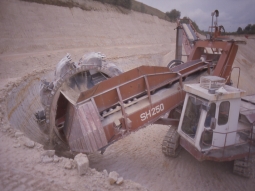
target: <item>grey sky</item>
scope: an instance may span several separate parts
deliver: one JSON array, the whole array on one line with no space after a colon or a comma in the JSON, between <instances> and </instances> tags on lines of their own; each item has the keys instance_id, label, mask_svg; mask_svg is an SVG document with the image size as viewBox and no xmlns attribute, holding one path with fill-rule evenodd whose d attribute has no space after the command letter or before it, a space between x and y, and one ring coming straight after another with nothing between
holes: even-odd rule
<instances>
[{"instance_id":1,"label":"grey sky","mask_svg":"<svg viewBox=\"0 0 255 191\"><path fill-rule=\"evenodd\" d=\"M218 20L218 24L223 26L227 32L231 32L236 31L239 26L243 28L249 24L255 24L255 0L136 0L138 1L158 9L164 12L170 11L175 8L181 12L181 17L188 16L199 25L200 29L204 30L208 30L211 20L211 14L214 10L218 9L220 14Z\"/></svg>"}]
</instances>

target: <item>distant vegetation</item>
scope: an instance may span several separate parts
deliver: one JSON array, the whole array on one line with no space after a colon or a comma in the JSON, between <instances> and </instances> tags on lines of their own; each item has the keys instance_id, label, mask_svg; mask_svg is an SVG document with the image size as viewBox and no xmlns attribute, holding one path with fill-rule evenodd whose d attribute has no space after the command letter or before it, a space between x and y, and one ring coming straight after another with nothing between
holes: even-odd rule
<instances>
[{"instance_id":1,"label":"distant vegetation","mask_svg":"<svg viewBox=\"0 0 255 191\"><path fill-rule=\"evenodd\" d=\"M176 22L178 18L179 19L181 15L181 12L175 9L171 10L170 12L166 12L166 16L168 16L171 22Z\"/></svg>"},{"instance_id":2,"label":"distant vegetation","mask_svg":"<svg viewBox=\"0 0 255 191\"><path fill-rule=\"evenodd\" d=\"M132 0L96 0L94 1L98 1L102 3L106 3L111 4L113 5L122 7L130 10L132 7Z\"/></svg>"},{"instance_id":3,"label":"distant vegetation","mask_svg":"<svg viewBox=\"0 0 255 191\"><path fill-rule=\"evenodd\" d=\"M153 16L157 16L158 18L166 20L172 22L176 22L177 19L181 17L181 12L175 9L173 9L170 11L165 13L155 8L149 6L140 2L138 2L134 0L93 0L103 3L111 4L115 6L122 7L128 10L132 10L143 13L149 14ZM83 1L75 0L21 0L23 1L34 2L44 4L54 5L59 6L68 7L70 8L77 7L87 11L91 10L91 8L86 6L84 3L79 3ZM248 34L255 34L255 24L248 24L247 26L243 28L239 27L238 28L236 32L226 32L226 34L237 35L243 34L247 35ZM192 24L197 31L198 32L202 34L204 34L208 32L206 31L200 30L198 26L195 21L192 21ZM183 19L189 19L186 15ZM129 12L123 11L121 12L125 13ZM84 2L87 0L83 0Z\"/></svg>"},{"instance_id":4,"label":"distant vegetation","mask_svg":"<svg viewBox=\"0 0 255 191\"><path fill-rule=\"evenodd\" d=\"M132 10L143 13L149 14L153 16L157 16L158 18L170 21L170 19L166 14L159 10L155 8L149 6L145 4L138 2L134 0L93 0L98 2L110 4L120 7L122 7L128 10ZM75 7L80 8L87 11L91 10L91 8L90 7L86 7L86 3L85 5L86 0L21 0L24 1L33 2L42 4L46 4L60 6L72 8ZM126 11L122 11L123 13L127 13Z\"/></svg>"},{"instance_id":5,"label":"distant vegetation","mask_svg":"<svg viewBox=\"0 0 255 191\"><path fill-rule=\"evenodd\" d=\"M248 24L247 26L242 29L241 27L238 27L237 31L233 32L226 32L221 35L242 35L242 34L246 35L251 34L255 34L255 24L251 25L253 24ZM200 30L198 26L195 21L193 21L188 17L184 16L186 17L183 17L184 20L188 20L186 22L187 24L189 19L190 20L192 21L192 24L195 29L198 33L206 35L204 34L208 33L208 31Z\"/></svg>"},{"instance_id":6,"label":"distant vegetation","mask_svg":"<svg viewBox=\"0 0 255 191\"><path fill-rule=\"evenodd\" d=\"M157 16L158 18L163 19L169 21L170 21L170 18L166 15L167 14L157 9L147 5L140 2L138 2L134 0L132 0L132 7L131 9L135 11L148 14L153 16Z\"/></svg>"},{"instance_id":7,"label":"distant vegetation","mask_svg":"<svg viewBox=\"0 0 255 191\"><path fill-rule=\"evenodd\" d=\"M131 1L131 8L128 9L130 9L139 12L149 14L153 16L157 16L158 18L166 20L172 22L176 22L181 16L181 12L175 9L173 9L170 11L165 13L155 8L149 6L145 4L138 2L134 0L129 0L130 3ZM125 0L96 0L94 1L99 1L103 3L107 3L115 5L125 7L125 8L127 7L123 6L126 2ZM198 26L195 21L193 21L190 19L191 20L194 27L199 33L204 33L204 31L200 30ZM189 19L188 17L184 17L184 19ZM129 3L128 5L130 5Z\"/></svg>"},{"instance_id":8,"label":"distant vegetation","mask_svg":"<svg viewBox=\"0 0 255 191\"><path fill-rule=\"evenodd\" d=\"M238 27L237 31L231 32L226 32L221 35L246 35L255 34L255 24L251 25L253 24L248 24L247 26L243 28L239 27ZM204 34L208 33L208 31L198 30L200 33ZM194 25L194 24L192 25L196 28Z\"/></svg>"},{"instance_id":9,"label":"distant vegetation","mask_svg":"<svg viewBox=\"0 0 255 191\"><path fill-rule=\"evenodd\" d=\"M89 11L90 9L84 5L83 4L79 4L76 0L20 0L22 1L33 2L41 4L55 5L58 6L73 8L74 7L80 8L80 9Z\"/></svg>"},{"instance_id":10,"label":"distant vegetation","mask_svg":"<svg viewBox=\"0 0 255 191\"><path fill-rule=\"evenodd\" d=\"M234 33L239 34L255 34L255 24L251 25L253 24L248 24L247 26L242 29L241 27L238 27L237 31Z\"/></svg>"}]
</instances>

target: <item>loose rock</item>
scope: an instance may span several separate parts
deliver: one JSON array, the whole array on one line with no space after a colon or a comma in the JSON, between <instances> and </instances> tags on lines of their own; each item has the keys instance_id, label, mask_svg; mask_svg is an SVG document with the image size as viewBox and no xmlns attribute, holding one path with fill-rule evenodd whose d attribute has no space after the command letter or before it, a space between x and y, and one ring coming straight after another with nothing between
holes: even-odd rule
<instances>
[{"instance_id":1,"label":"loose rock","mask_svg":"<svg viewBox=\"0 0 255 191\"><path fill-rule=\"evenodd\" d=\"M14 144L13 147L16 148L20 147L21 146L18 142L17 144Z\"/></svg>"},{"instance_id":2,"label":"loose rock","mask_svg":"<svg viewBox=\"0 0 255 191\"><path fill-rule=\"evenodd\" d=\"M41 155L42 156L54 157L55 153L55 150L46 150L42 152Z\"/></svg>"},{"instance_id":3,"label":"loose rock","mask_svg":"<svg viewBox=\"0 0 255 191\"><path fill-rule=\"evenodd\" d=\"M63 157L59 157L59 162L62 162L63 161Z\"/></svg>"},{"instance_id":4,"label":"loose rock","mask_svg":"<svg viewBox=\"0 0 255 191\"><path fill-rule=\"evenodd\" d=\"M116 183L117 185L121 185L124 181L123 177L121 177L117 179Z\"/></svg>"},{"instance_id":5,"label":"loose rock","mask_svg":"<svg viewBox=\"0 0 255 191\"><path fill-rule=\"evenodd\" d=\"M119 175L117 172L113 171L114 172L110 172L109 175L108 180L111 185L115 183L118 179Z\"/></svg>"},{"instance_id":6,"label":"loose rock","mask_svg":"<svg viewBox=\"0 0 255 191\"><path fill-rule=\"evenodd\" d=\"M76 155L74 159L75 163L76 161L77 167L79 174L80 175L86 174L87 171L89 167L89 161L87 155L81 153L77 155Z\"/></svg>"},{"instance_id":7,"label":"loose rock","mask_svg":"<svg viewBox=\"0 0 255 191\"><path fill-rule=\"evenodd\" d=\"M59 157L55 155L54 154L53 160L55 163L59 162Z\"/></svg>"},{"instance_id":8,"label":"loose rock","mask_svg":"<svg viewBox=\"0 0 255 191\"><path fill-rule=\"evenodd\" d=\"M73 160L71 158L69 161L68 159L65 163L64 167L65 169L69 169L69 170L73 168L75 168L76 165L75 164Z\"/></svg>"},{"instance_id":9,"label":"loose rock","mask_svg":"<svg viewBox=\"0 0 255 191\"><path fill-rule=\"evenodd\" d=\"M42 162L44 163L48 163L53 162L53 158L52 157L44 156L42 158Z\"/></svg>"},{"instance_id":10,"label":"loose rock","mask_svg":"<svg viewBox=\"0 0 255 191\"><path fill-rule=\"evenodd\" d=\"M33 148L35 145L34 141L33 141L26 137L22 136L23 137L18 137L18 140L20 144L25 146L29 148Z\"/></svg>"},{"instance_id":11,"label":"loose rock","mask_svg":"<svg viewBox=\"0 0 255 191\"><path fill-rule=\"evenodd\" d=\"M16 138L20 137L24 135L22 132L16 132L15 135Z\"/></svg>"},{"instance_id":12,"label":"loose rock","mask_svg":"<svg viewBox=\"0 0 255 191\"><path fill-rule=\"evenodd\" d=\"M33 148L35 145L34 141L31 140L27 138L23 139L25 140L24 143L25 146L29 148Z\"/></svg>"},{"instance_id":13,"label":"loose rock","mask_svg":"<svg viewBox=\"0 0 255 191\"><path fill-rule=\"evenodd\" d=\"M72 167L72 165L70 161L67 161L64 166L65 169L69 169L69 171Z\"/></svg>"},{"instance_id":14,"label":"loose rock","mask_svg":"<svg viewBox=\"0 0 255 191\"><path fill-rule=\"evenodd\" d=\"M102 173L104 174L102 175L108 176L108 173L106 169L104 169Z\"/></svg>"}]
</instances>

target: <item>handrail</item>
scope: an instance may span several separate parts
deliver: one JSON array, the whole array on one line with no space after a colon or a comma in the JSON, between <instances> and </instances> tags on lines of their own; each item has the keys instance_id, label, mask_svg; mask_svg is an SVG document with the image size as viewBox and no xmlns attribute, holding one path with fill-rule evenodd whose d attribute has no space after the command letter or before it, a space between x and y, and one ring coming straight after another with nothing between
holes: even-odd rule
<instances>
[{"instance_id":1,"label":"handrail","mask_svg":"<svg viewBox=\"0 0 255 191\"><path fill-rule=\"evenodd\" d=\"M150 87L150 91L156 90L157 89L163 86L178 80L181 82L180 78L185 77L195 72L208 67L205 62L200 61L202 60L197 60L195 61L188 62L182 65L188 64L187 65L187 66L183 68L183 67L178 68L178 65L176 68L179 69L175 71L163 72L156 73L150 74L143 74L133 79L122 83L112 87L104 91L94 94L87 98L80 101L78 100L77 104L80 105L88 101L92 97L96 97L104 94L110 91L115 90L118 86L119 88L143 78L147 78L149 81L149 78L153 76L164 75L173 75L173 77L166 80L161 83L158 84L153 87ZM102 84L98 84L97 86L94 86L94 88L100 87L98 86ZM115 77L118 78L119 76ZM146 90L143 91L146 92ZM197 66L199 67L194 67Z\"/></svg>"},{"instance_id":2,"label":"handrail","mask_svg":"<svg viewBox=\"0 0 255 191\"><path fill-rule=\"evenodd\" d=\"M232 133L245 131L249 131L250 134L251 132L251 137L249 140L249 137L247 141L243 141L242 144L245 144L250 142L250 140L251 139L252 143L253 141L253 129L252 127L249 129L244 129L228 132L222 133L224 132L218 132L211 129L204 129L204 131L202 133L201 140L204 145L206 145L210 146L210 145L219 149L223 149L222 153L222 157L224 157L225 151L225 149L229 147L236 146L241 145L237 143L236 143L232 145L228 146L226 146L226 142L228 134ZM208 144L204 142L204 135L203 137L205 131L209 132L212 131L213 133L220 134L226 134L224 142L224 146L217 146L213 144ZM252 144L249 144L249 154L250 152L251 147L250 145ZM249 136L248 134L247 138Z\"/></svg>"}]
</instances>

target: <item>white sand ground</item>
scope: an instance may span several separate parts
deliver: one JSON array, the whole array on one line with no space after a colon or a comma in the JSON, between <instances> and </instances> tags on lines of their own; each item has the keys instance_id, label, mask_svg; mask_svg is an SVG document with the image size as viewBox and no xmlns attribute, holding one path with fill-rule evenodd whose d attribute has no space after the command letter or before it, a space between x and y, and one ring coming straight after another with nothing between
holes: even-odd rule
<instances>
[{"instance_id":1,"label":"white sand ground","mask_svg":"<svg viewBox=\"0 0 255 191\"><path fill-rule=\"evenodd\" d=\"M80 177L75 170L67 170L63 168L65 159L58 163L40 163L40 155L41 147L38 143L32 150L22 146L18 146L18 141L14 134L15 126L11 126L8 121L6 100L16 102L8 98L19 84L29 76L40 73L44 70L53 70L58 61L68 52L72 55L73 59L77 61L84 53L92 51L101 52L105 54L107 58L115 62L125 71L129 70L140 65L165 65L174 58L175 38L175 24L161 20L154 16L138 13L132 11L125 15L117 8L86 0L85 4L93 10L85 11L78 8L68 8L24 2L16 0L0 0L0 6L0 127L0 190L132 190L214 190L253 190L255 186L255 178L246 179L232 174L232 162L219 163L213 162L198 162L189 154L183 150L178 158L173 159L167 158L161 153L161 143L168 128L167 126L153 125L134 133L110 146L103 155L96 153L90 156L90 166L100 172L90 169L87 175ZM246 45L240 45L234 65L241 68L240 87L247 90L249 94L255 94L254 78L255 68L255 39L249 39ZM110 186L105 176L101 172L104 168L110 171L116 170L126 180L122 186ZM237 73L233 73L233 81L236 86ZM237 40L246 40L241 36Z\"/></svg>"}]
</instances>

